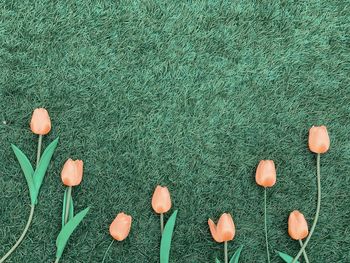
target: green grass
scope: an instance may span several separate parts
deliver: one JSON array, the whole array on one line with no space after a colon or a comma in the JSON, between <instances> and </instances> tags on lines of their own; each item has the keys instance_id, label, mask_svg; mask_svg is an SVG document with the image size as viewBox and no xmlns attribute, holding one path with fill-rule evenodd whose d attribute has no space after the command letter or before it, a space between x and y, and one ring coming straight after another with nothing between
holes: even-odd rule
<instances>
[{"instance_id":1,"label":"green grass","mask_svg":"<svg viewBox=\"0 0 350 263\"><path fill-rule=\"evenodd\" d=\"M235 240L229 243L230 255L243 244L241 262L266 262L263 222L263 189L256 185L254 179L255 167L260 159L274 158L278 171L278 182L268 193L269 237L273 262L281 262L273 250L279 250L295 256L300 246L287 236L287 220L289 212L295 209L302 210L311 226L316 207L316 158L307 148L308 128L315 124L327 125L331 139L331 150L322 157L322 176L323 196L319 223L307 249L311 262L350 262L349 196L350 186L350 100L350 33L349 4L342 0L328 1L165 1L64 1L0 1L0 152L0 257L11 247L23 229L29 213L30 198L24 177L9 144L15 143L35 162L37 139L31 132L28 125L33 108L43 106L49 110L53 127L51 133L43 139L44 146L60 135L60 142L44 180L32 226L26 238L8 262L54 262L55 240L60 230L62 201L64 189L60 180L60 169L68 157L84 159L85 172L82 184L73 191L76 212L91 205L89 215L73 235L63 255L62 262L100 262L111 240L107 228L119 211L133 215L134 221L129 238L123 242L114 244L105 262L158 262L160 237L159 218L151 209L151 196L157 184L167 185L171 191L174 209L179 210L171 252L171 263L214 262L215 257L223 258L223 245L213 242L207 226L208 216L216 220L223 211L232 213L237 228Z\"/></svg>"}]
</instances>

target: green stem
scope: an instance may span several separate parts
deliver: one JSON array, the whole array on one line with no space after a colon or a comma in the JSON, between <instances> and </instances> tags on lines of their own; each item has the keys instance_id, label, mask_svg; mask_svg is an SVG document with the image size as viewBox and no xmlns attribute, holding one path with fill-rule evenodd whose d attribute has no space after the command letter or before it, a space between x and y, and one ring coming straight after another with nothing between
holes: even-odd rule
<instances>
[{"instance_id":1,"label":"green stem","mask_svg":"<svg viewBox=\"0 0 350 263\"><path fill-rule=\"evenodd\" d=\"M36 166L37 168L40 161L41 152L42 144L42 140L43 136L41 135L39 135L38 144L37 153Z\"/></svg>"},{"instance_id":2,"label":"green stem","mask_svg":"<svg viewBox=\"0 0 350 263\"><path fill-rule=\"evenodd\" d=\"M265 234L266 249L267 255L268 263L270 263L270 259L269 246L268 241L267 224L267 189L265 186L264 197L264 218Z\"/></svg>"},{"instance_id":3,"label":"green stem","mask_svg":"<svg viewBox=\"0 0 350 263\"><path fill-rule=\"evenodd\" d=\"M24 230L23 231L21 235L13 247L0 259L0 263L3 263L15 250L20 244L24 238L29 228L33 218L34 213L35 205L31 205L31 208L29 217L26 225Z\"/></svg>"},{"instance_id":4,"label":"green stem","mask_svg":"<svg viewBox=\"0 0 350 263\"><path fill-rule=\"evenodd\" d=\"M304 249L303 254L304 258L306 263L309 263L309 260L305 250ZM302 240L299 240L299 243L302 248L303 244Z\"/></svg>"},{"instance_id":5,"label":"green stem","mask_svg":"<svg viewBox=\"0 0 350 263\"><path fill-rule=\"evenodd\" d=\"M164 216L162 212L160 215L160 222L161 230L161 234L163 234L164 228Z\"/></svg>"},{"instance_id":6,"label":"green stem","mask_svg":"<svg viewBox=\"0 0 350 263\"><path fill-rule=\"evenodd\" d=\"M65 225L68 221L70 207L71 201L72 186L69 186L68 189L66 199L65 214L64 223Z\"/></svg>"},{"instance_id":7,"label":"green stem","mask_svg":"<svg viewBox=\"0 0 350 263\"><path fill-rule=\"evenodd\" d=\"M224 243L224 247L225 261L223 262L228 263L228 243L226 240Z\"/></svg>"},{"instance_id":8,"label":"green stem","mask_svg":"<svg viewBox=\"0 0 350 263\"><path fill-rule=\"evenodd\" d=\"M58 257L55 261L55 263L58 263L59 261Z\"/></svg>"},{"instance_id":9,"label":"green stem","mask_svg":"<svg viewBox=\"0 0 350 263\"><path fill-rule=\"evenodd\" d=\"M106 257L108 252L110 249L114 241L114 238L108 247L105 253L103 258L102 263L104 263Z\"/></svg>"},{"instance_id":10,"label":"green stem","mask_svg":"<svg viewBox=\"0 0 350 263\"><path fill-rule=\"evenodd\" d=\"M317 177L318 195L317 206L316 213L314 219L313 224L311 228L310 232L305 242L301 248L297 255L293 260L292 263L295 263L299 258L305 249L314 231L319 217L321 202L321 184L320 165L320 153L318 153L317 156Z\"/></svg>"}]
</instances>

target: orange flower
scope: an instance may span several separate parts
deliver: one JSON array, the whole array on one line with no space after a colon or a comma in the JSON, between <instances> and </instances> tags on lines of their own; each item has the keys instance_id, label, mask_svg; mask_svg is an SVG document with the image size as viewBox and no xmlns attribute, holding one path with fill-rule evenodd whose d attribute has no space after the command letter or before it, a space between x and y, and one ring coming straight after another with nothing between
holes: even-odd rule
<instances>
[{"instance_id":1,"label":"orange flower","mask_svg":"<svg viewBox=\"0 0 350 263\"><path fill-rule=\"evenodd\" d=\"M61 178L64 185L69 186L76 186L80 184L82 180L83 172L83 161L81 160L76 160L68 159L65 163L61 172Z\"/></svg>"},{"instance_id":2,"label":"orange flower","mask_svg":"<svg viewBox=\"0 0 350 263\"><path fill-rule=\"evenodd\" d=\"M215 241L220 243L223 242L233 240L233 239L235 235L235 226L232 218L230 214L229 213L225 213L223 214L222 214L216 226L214 222L210 219L209 218L208 223L210 230L211 234Z\"/></svg>"},{"instance_id":3,"label":"orange flower","mask_svg":"<svg viewBox=\"0 0 350 263\"><path fill-rule=\"evenodd\" d=\"M122 212L123 213L119 213L111 224L109 230L111 236L115 239L119 241L121 241L125 239L129 234L131 228L132 218L131 216L126 214Z\"/></svg>"},{"instance_id":4,"label":"orange flower","mask_svg":"<svg viewBox=\"0 0 350 263\"><path fill-rule=\"evenodd\" d=\"M30 123L30 127L33 133L40 135L44 135L49 133L51 129L51 123L49 115L46 109L42 108L38 108L36 109L35 109L32 115L32 118Z\"/></svg>"},{"instance_id":5,"label":"orange flower","mask_svg":"<svg viewBox=\"0 0 350 263\"><path fill-rule=\"evenodd\" d=\"M256 170L256 183L261 186L266 187L272 187L276 182L276 172L275 165L273 160L261 160Z\"/></svg>"},{"instance_id":6,"label":"orange flower","mask_svg":"<svg viewBox=\"0 0 350 263\"><path fill-rule=\"evenodd\" d=\"M170 210L171 206L172 206L171 201L171 199L169 191L167 187L163 187L158 185L155 190L152 199L152 206L155 212L159 214L161 214L165 213Z\"/></svg>"},{"instance_id":7,"label":"orange flower","mask_svg":"<svg viewBox=\"0 0 350 263\"><path fill-rule=\"evenodd\" d=\"M290 213L288 221L288 232L291 238L297 240L301 240L308 236L308 227L307 223L303 214L296 210L294 210L294 211Z\"/></svg>"},{"instance_id":8,"label":"orange flower","mask_svg":"<svg viewBox=\"0 0 350 263\"><path fill-rule=\"evenodd\" d=\"M314 152L315 153L323 153L327 152L330 146L330 139L327 130L328 129L324 126L313 126L309 131L309 138L308 142L310 151Z\"/></svg>"}]
</instances>

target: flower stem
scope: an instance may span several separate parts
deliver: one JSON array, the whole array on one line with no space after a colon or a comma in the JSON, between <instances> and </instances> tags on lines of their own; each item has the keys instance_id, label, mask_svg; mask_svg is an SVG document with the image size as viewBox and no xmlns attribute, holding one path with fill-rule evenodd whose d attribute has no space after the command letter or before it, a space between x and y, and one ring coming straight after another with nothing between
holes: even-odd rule
<instances>
[{"instance_id":1,"label":"flower stem","mask_svg":"<svg viewBox=\"0 0 350 263\"><path fill-rule=\"evenodd\" d=\"M31 208L29 217L26 225L25 228L22 233L20 237L12 248L7 252L5 256L4 256L0 259L0 263L3 263L14 251L20 244L24 238L29 228L32 221L35 207L35 205L31 205Z\"/></svg>"},{"instance_id":2,"label":"flower stem","mask_svg":"<svg viewBox=\"0 0 350 263\"><path fill-rule=\"evenodd\" d=\"M58 257L57 259L56 257L55 263L58 263L59 261Z\"/></svg>"},{"instance_id":3,"label":"flower stem","mask_svg":"<svg viewBox=\"0 0 350 263\"><path fill-rule=\"evenodd\" d=\"M223 262L228 263L228 243L226 240L224 243L224 247L225 261Z\"/></svg>"},{"instance_id":4,"label":"flower stem","mask_svg":"<svg viewBox=\"0 0 350 263\"><path fill-rule=\"evenodd\" d=\"M317 176L318 194L317 207L316 212L312 226L309 234L303 245L297 255L293 260L292 263L295 263L299 258L305 249L314 231L319 217L321 201L321 184L320 165L320 153L318 153L317 156Z\"/></svg>"},{"instance_id":5,"label":"flower stem","mask_svg":"<svg viewBox=\"0 0 350 263\"><path fill-rule=\"evenodd\" d=\"M102 263L104 263L106 257L108 252L110 249L114 241L114 239L113 239L107 249L105 253L103 258Z\"/></svg>"},{"instance_id":6,"label":"flower stem","mask_svg":"<svg viewBox=\"0 0 350 263\"><path fill-rule=\"evenodd\" d=\"M264 197L264 218L265 234L266 249L267 255L268 263L270 263L270 259L269 246L268 241L267 224L267 189L265 186Z\"/></svg>"},{"instance_id":7,"label":"flower stem","mask_svg":"<svg viewBox=\"0 0 350 263\"><path fill-rule=\"evenodd\" d=\"M304 249L303 254L304 258L306 263L309 263L309 260L305 250ZM299 240L299 243L302 248L303 244L302 240Z\"/></svg>"},{"instance_id":8,"label":"flower stem","mask_svg":"<svg viewBox=\"0 0 350 263\"><path fill-rule=\"evenodd\" d=\"M66 199L65 214L64 223L65 225L68 221L69 212L71 201L72 186L69 186L68 189Z\"/></svg>"},{"instance_id":9,"label":"flower stem","mask_svg":"<svg viewBox=\"0 0 350 263\"><path fill-rule=\"evenodd\" d=\"M163 234L164 228L164 216L162 212L160 215L160 222L161 230L161 234Z\"/></svg>"},{"instance_id":10,"label":"flower stem","mask_svg":"<svg viewBox=\"0 0 350 263\"><path fill-rule=\"evenodd\" d=\"M42 144L42 140L43 136L41 135L39 135L38 144L37 153L36 166L37 168L40 161L41 153Z\"/></svg>"}]
</instances>

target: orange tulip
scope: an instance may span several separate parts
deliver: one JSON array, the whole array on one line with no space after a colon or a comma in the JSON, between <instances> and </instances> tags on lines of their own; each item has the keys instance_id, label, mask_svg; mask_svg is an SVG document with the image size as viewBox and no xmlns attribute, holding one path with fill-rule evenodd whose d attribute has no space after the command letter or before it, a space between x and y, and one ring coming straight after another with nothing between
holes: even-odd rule
<instances>
[{"instance_id":1,"label":"orange tulip","mask_svg":"<svg viewBox=\"0 0 350 263\"><path fill-rule=\"evenodd\" d=\"M323 153L327 152L330 146L330 139L327 130L328 129L324 126L313 126L309 131L309 140L308 140L310 152L311 151L315 153Z\"/></svg>"},{"instance_id":2,"label":"orange tulip","mask_svg":"<svg viewBox=\"0 0 350 263\"><path fill-rule=\"evenodd\" d=\"M171 199L169 191L167 187L163 187L158 185L155 190L152 199L152 206L154 210L156 213L161 214L165 213L170 210L172 205L171 203Z\"/></svg>"},{"instance_id":3,"label":"orange tulip","mask_svg":"<svg viewBox=\"0 0 350 263\"><path fill-rule=\"evenodd\" d=\"M297 240L301 240L308 236L308 226L305 218L303 214L296 210L295 209L292 213L291 211L288 221L288 232L291 238Z\"/></svg>"},{"instance_id":4,"label":"orange tulip","mask_svg":"<svg viewBox=\"0 0 350 263\"><path fill-rule=\"evenodd\" d=\"M229 213L225 213L223 214L222 214L217 224L217 225L210 219L209 218L208 223L210 230L211 234L215 241L220 243L228 241L233 240L233 239L235 235L235 226L232 218L230 214Z\"/></svg>"},{"instance_id":5,"label":"orange tulip","mask_svg":"<svg viewBox=\"0 0 350 263\"><path fill-rule=\"evenodd\" d=\"M119 213L111 224L109 230L111 236L116 240L121 241L125 239L129 234L131 228L132 218L131 216L126 214L122 212L123 213Z\"/></svg>"},{"instance_id":6,"label":"orange tulip","mask_svg":"<svg viewBox=\"0 0 350 263\"><path fill-rule=\"evenodd\" d=\"M275 165L273 160L261 160L256 170L256 183L261 186L266 187L272 187L276 182L276 172Z\"/></svg>"},{"instance_id":7,"label":"orange tulip","mask_svg":"<svg viewBox=\"0 0 350 263\"><path fill-rule=\"evenodd\" d=\"M83 161L81 160L76 160L68 159L65 163L61 172L61 178L64 185L69 186L76 186L80 184L82 180L83 172Z\"/></svg>"},{"instance_id":8,"label":"orange tulip","mask_svg":"<svg viewBox=\"0 0 350 263\"><path fill-rule=\"evenodd\" d=\"M32 118L30 123L30 127L33 133L40 135L44 135L49 133L51 129L51 123L49 115L46 109L42 108L38 108L36 109L35 109L32 115Z\"/></svg>"}]
</instances>

